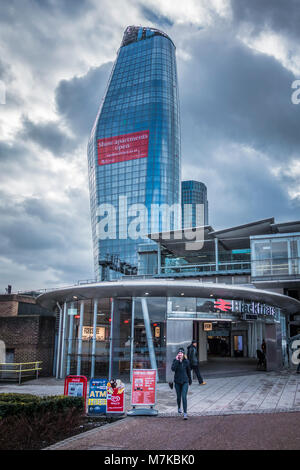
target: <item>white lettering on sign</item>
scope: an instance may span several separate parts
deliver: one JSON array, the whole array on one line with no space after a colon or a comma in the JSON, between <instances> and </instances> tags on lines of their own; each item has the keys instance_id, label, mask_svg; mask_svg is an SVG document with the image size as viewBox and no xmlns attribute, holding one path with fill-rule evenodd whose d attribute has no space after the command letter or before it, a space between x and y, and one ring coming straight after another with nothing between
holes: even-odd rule
<instances>
[{"instance_id":1,"label":"white lettering on sign","mask_svg":"<svg viewBox=\"0 0 300 470\"><path fill-rule=\"evenodd\" d=\"M82 331L82 340L86 341L92 339L93 337L94 332L94 328L92 327L87 326L83 326ZM96 341L104 341L105 339L105 327L96 327Z\"/></svg>"}]
</instances>

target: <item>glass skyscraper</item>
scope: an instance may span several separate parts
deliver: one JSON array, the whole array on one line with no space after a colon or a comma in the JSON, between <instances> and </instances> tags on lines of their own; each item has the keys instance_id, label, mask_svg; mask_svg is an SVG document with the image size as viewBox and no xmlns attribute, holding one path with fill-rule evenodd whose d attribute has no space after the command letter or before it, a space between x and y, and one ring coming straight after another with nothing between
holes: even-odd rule
<instances>
[{"instance_id":1,"label":"glass skyscraper","mask_svg":"<svg viewBox=\"0 0 300 470\"><path fill-rule=\"evenodd\" d=\"M181 185L182 217L182 228L195 227L201 225L208 225L208 207L207 192L207 188L205 184L201 182L192 180L182 181ZM197 205L203 205L201 213L197 212ZM188 209L185 213L184 209L184 205L187 205Z\"/></svg>"},{"instance_id":2,"label":"glass skyscraper","mask_svg":"<svg viewBox=\"0 0 300 470\"><path fill-rule=\"evenodd\" d=\"M145 241L143 230L149 234L153 230L149 222L151 213L150 209L152 204L173 206L181 204L180 155L180 133L179 106L175 49L173 42L164 32L151 28L128 26L125 31L109 80L88 144L88 160L90 199L95 275L98 280L118 278L118 273L135 274L137 266L137 246L142 243L155 243L150 240ZM133 208L133 204L143 205L149 211L146 225L142 222L135 232L141 231L139 237L130 236L130 226L139 214L139 205ZM174 215L171 219L170 229L180 228L178 219ZM162 214L157 222L157 231L161 230Z\"/></svg>"}]
</instances>

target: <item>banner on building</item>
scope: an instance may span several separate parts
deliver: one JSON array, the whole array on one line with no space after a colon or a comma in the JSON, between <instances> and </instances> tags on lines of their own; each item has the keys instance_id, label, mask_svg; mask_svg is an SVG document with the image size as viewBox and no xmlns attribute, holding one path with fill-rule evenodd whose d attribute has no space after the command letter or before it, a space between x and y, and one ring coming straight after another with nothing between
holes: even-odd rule
<instances>
[{"instance_id":1,"label":"banner on building","mask_svg":"<svg viewBox=\"0 0 300 470\"><path fill-rule=\"evenodd\" d=\"M98 165L104 165L126 161L134 159L144 158L148 156L149 130L141 131L117 136L99 139L97 140L98 158Z\"/></svg>"},{"instance_id":2,"label":"banner on building","mask_svg":"<svg viewBox=\"0 0 300 470\"><path fill-rule=\"evenodd\" d=\"M134 369L132 375L132 388L131 405L144 405L151 406L155 405L156 399L156 370L152 369Z\"/></svg>"}]
</instances>

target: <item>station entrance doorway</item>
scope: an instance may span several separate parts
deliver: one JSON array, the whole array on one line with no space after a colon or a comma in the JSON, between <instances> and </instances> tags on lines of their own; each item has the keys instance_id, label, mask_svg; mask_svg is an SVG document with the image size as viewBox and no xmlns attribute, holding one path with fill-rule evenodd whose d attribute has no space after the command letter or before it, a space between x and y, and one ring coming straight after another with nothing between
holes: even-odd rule
<instances>
[{"instance_id":1,"label":"station entrance doorway","mask_svg":"<svg viewBox=\"0 0 300 470\"><path fill-rule=\"evenodd\" d=\"M233 375L241 373L256 372L257 359L249 356L249 327L247 322L235 322L229 321L193 321L193 337L197 342L198 358L201 371L205 375L214 375L219 376L223 374L227 375L229 373Z\"/></svg>"}]
</instances>

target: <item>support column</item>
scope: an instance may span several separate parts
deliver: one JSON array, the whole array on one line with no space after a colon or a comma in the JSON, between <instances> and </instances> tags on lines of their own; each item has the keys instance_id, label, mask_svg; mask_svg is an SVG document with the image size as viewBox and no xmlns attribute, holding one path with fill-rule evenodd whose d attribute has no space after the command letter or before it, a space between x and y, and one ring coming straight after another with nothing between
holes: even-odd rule
<instances>
[{"instance_id":1,"label":"support column","mask_svg":"<svg viewBox=\"0 0 300 470\"><path fill-rule=\"evenodd\" d=\"M218 240L219 239L215 238L215 259L216 271L219 271L219 264L218 247Z\"/></svg>"},{"instance_id":2,"label":"support column","mask_svg":"<svg viewBox=\"0 0 300 470\"><path fill-rule=\"evenodd\" d=\"M114 317L114 300L112 297L111 304L111 320L110 339L110 348L109 367L109 380L111 380L112 376L112 371L113 353L113 335Z\"/></svg>"},{"instance_id":3,"label":"support column","mask_svg":"<svg viewBox=\"0 0 300 470\"><path fill-rule=\"evenodd\" d=\"M133 364L134 346L134 326L135 308L135 298L132 298L132 305L131 330L131 336L130 363L130 383L132 383L132 378Z\"/></svg>"},{"instance_id":4,"label":"support column","mask_svg":"<svg viewBox=\"0 0 300 470\"><path fill-rule=\"evenodd\" d=\"M70 366L72 350L73 333L73 329L74 315L72 314L70 315L69 316L69 330L68 345L67 364L67 375L71 374L70 373ZM72 302L71 304L71 308L73 311L74 306L74 302Z\"/></svg>"},{"instance_id":5,"label":"support column","mask_svg":"<svg viewBox=\"0 0 300 470\"><path fill-rule=\"evenodd\" d=\"M81 364L82 344L82 330L83 326L84 306L84 301L81 301L80 306L80 315L79 334L78 342L77 361L77 375L80 375L81 371Z\"/></svg>"},{"instance_id":6,"label":"support column","mask_svg":"<svg viewBox=\"0 0 300 470\"><path fill-rule=\"evenodd\" d=\"M147 301L145 298L141 298L142 307L144 322L146 333L148 346L149 354L150 358L151 368L156 370L156 376L158 380L157 371L157 367L155 353L152 336L150 322L148 310Z\"/></svg>"},{"instance_id":7,"label":"support column","mask_svg":"<svg viewBox=\"0 0 300 470\"><path fill-rule=\"evenodd\" d=\"M157 273L160 274L161 274L161 247L159 243L157 243L157 249L158 247L157 256Z\"/></svg>"},{"instance_id":8,"label":"support column","mask_svg":"<svg viewBox=\"0 0 300 470\"><path fill-rule=\"evenodd\" d=\"M291 240L289 240L287 241L288 249L288 274L290 275L294 274L291 272L293 271L292 266L292 262L291 245Z\"/></svg>"},{"instance_id":9,"label":"support column","mask_svg":"<svg viewBox=\"0 0 300 470\"><path fill-rule=\"evenodd\" d=\"M277 370L282 367L282 346L281 344L282 340L281 331L281 327L280 323L275 323L273 324L266 324L265 327L266 356L267 371Z\"/></svg>"},{"instance_id":10,"label":"support column","mask_svg":"<svg viewBox=\"0 0 300 470\"><path fill-rule=\"evenodd\" d=\"M67 318L67 303L65 300L64 305L63 319L62 326L62 351L61 355L60 374L60 378L64 378L64 374L63 373L64 369L64 365L65 347L65 334Z\"/></svg>"},{"instance_id":11,"label":"support column","mask_svg":"<svg viewBox=\"0 0 300 470\"><path fill-rule=\"evenodd\" d=\"M57 349L56 366L56 379L58 379L60 374L59 373L60 364L61 350L62 347L61 342L62 331L63 319L63 311L59 303L57 301L57 306L59 309L59 313L60 317L59 322L59 328L57 345Z\"/></svg>"},{"instance_id":12,"label":"support column","mask_svg":"<svg viewBox=\"0 0 300 470\"><path fill-rule=\"evenodd\" d=\"M95 373L95 364L96 344L96 333L97 319L98 299L94 299L94 305L93 324L93 330L92 347L92 351L91 370L91 378L93 378Z\"/></svg>"}]
</instances>

